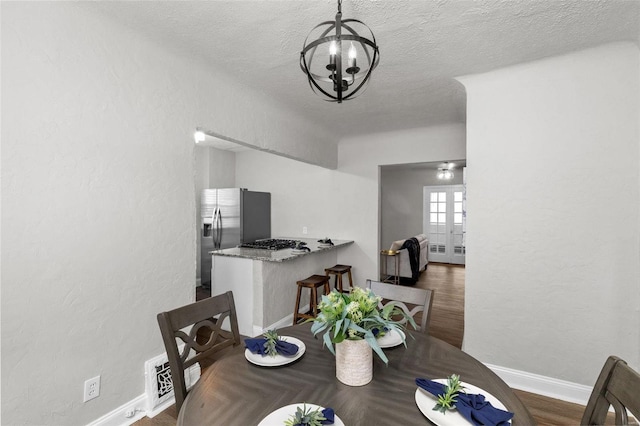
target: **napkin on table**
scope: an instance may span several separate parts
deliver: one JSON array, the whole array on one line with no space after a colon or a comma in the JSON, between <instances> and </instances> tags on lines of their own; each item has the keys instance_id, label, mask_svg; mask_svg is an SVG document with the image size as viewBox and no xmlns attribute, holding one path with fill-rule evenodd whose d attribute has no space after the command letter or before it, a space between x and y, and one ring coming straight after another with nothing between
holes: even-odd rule
<instances>
[{"instance_id":1,"label":"napkin on table","mask_svg":"<svg viewBox=\"0 0 640 426\"><path fill-rule=\"evenodd\" d=\"M325 417L325 421L321 421L321 424L329 425L330 424L334 424L334 411L332 408L328 407L324 409L323 408L322 413L323 417Z\"/></svg>"},{"instance_id":2,"label":"napkin on table","mask_svg":"<svg viewBox=\"0 0 640 426\"><path fill-rule=\"evenodd\" d=\"M461 414L474 425L497 426L507 425L514 414L494 407L480 394L467 394L460 392L456 398L455 406ZM416 383L419 387L427 391L435 396L441 395L445 393L445 385L437 382L420 378L416 378Z\"/></svg>"},{"instance_id":3,"label":"napkin on table","mask_svg":"<svg viewBox=\"0 0 640 426\"><path fill-rule=\"evenodd\" d=\"M245 340L245 346L253 353L264 355L267 355L266 350L264 346L266 342L266 338L249 338ZM275 348L277 353L286 356L292 356L298 353L298 349L299 349L297 345L277 339Z\"/></svg>"}]
</instances>

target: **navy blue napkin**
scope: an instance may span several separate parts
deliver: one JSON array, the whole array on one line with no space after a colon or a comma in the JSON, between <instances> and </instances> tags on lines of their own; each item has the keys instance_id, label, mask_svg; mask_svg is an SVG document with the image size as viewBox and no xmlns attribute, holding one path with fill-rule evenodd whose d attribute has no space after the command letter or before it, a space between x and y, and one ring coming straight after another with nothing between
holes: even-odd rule
<instances>
[{"instance_id":1,"label":"navy blue napkin","mask_svg":"<svg viewBox=\"0 0 640 426\"><path fill-rule=\"evenodd\" d=\"M456 399L455 405L457 409L468 421L477 426L481 425L490 426L499 426L508 425L510 420L514 414L494 407L480 394L471 394L459 393ZM425 379L417 378L416 383L419 387L427 391L435 396L441 395L445 393L445 385Z\"/></svg>"},{"instance_id":2,"label":"navy blue napkin","mask_svg":"<svg viewBox=\"0 0 640 426\"><path fill-rule=\"evenodd\" d=\"M321 424L334 424L334 411L332 408L328 407L322 410L322 415L327 419L323 421L321 421Z\"/></svg>"},{"instance_id":3,"label":"navy blue napkin","mask_svg":"<svg viewBox=\"0 0 640 426\"><path fill-rule=\"evenodd\" d=\"M326 420L321 421L321 424L326 425L334 424L334 420L335 416L334 411L332 408L328 407L321 411L322 414L325 419ZM298 425L293 425L296 426L303 426L305 425L296 424Z\"/></svg>"},{"instance_id":4,"label":"navy blue napkin","mask_svg":"<svg viewBox=\"0 0 640 426\"><path fill-rule=\"evenodd\" d=\"M264 355L267 355L265 347L266 339L264 338L249 338L245 340L245 346L253 353ZM277 353L286 356L292 356L298 353L298 349L299 349L297 345L278 339L275 346Z\"/></svg>"}]
</instances>

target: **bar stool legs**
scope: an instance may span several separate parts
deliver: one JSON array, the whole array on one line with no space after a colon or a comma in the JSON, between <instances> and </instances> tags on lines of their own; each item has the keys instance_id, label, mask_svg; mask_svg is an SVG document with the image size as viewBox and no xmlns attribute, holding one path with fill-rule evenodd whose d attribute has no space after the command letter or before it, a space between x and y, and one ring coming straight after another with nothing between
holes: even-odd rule
<instances>
[{"instance_id":1,"label":"bar stool legs","mask_svg":"<svg viewBox=\"0 0 640 426\"><path fill-rule=\"evenodd\" d=\"M345 292L343 285L343 276L346 272L349 282L349 292L353 286L351 267L351 265L344 265L338 264L329 268L325 268L325 275L329 280L331 275L335 275L334 288L341 292Z\"/></svg>"},{"instance_id":2,"label":"bar stool legs","mask_svg":"<svg viewBox=\"0 0 640 426\"><path fill-rule=\"evenodd\" d=\"M297 289L296 302L293 317L293 325L296 325L299 319L315 318L317 315L317 291L318 287L323 287L323 294L327 294L330 292L329 277L320 275L313 275L303 280L297 281ZM310 294L309 311L306 313L300 313L300 302L302 290L304 288L310 289Z\"/></svg>"}]
</instances>

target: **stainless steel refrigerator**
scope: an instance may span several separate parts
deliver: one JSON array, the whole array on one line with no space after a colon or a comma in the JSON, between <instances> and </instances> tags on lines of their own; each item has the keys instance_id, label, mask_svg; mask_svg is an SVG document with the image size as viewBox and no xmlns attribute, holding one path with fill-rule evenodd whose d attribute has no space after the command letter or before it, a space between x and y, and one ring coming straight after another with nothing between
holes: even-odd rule
<instances>
[{"instance_id":1,"label":"stainless steel refrigerator","mask_svg":"<svg viewBox=\"0 0 640 426\"><path fill-rule=\"evenodd\" d=\"M243 188L225 188L223 189L203 189L201 200L201 227L200 231L201 253L201 280L203 287L210 287L212 259L208 251L233 247L244 243L271 237L271 193L250 191Z\"/></svg>"}]
</instances>

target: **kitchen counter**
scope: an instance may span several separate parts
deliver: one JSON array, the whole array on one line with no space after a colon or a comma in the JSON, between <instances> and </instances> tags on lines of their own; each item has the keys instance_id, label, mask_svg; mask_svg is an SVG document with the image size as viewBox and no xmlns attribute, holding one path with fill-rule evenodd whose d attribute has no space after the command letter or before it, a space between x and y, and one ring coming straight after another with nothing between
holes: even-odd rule
<instances>
[{"instance_id":1,"label":"kitchen counter","mask_svg":"<svg viewBox=\"0 0 640 426\"><path fill-rule=\"evenodd\" d=\"M293 249L271 250L248 248L236 247L210 251L209 254L216 256L224 256L244 258L248 259L272 262L282 262L313 254L337 249L353 243L353 241L345 240L332 240L334 245L327 247L320 244L317 239L305 238L281 238L305 242L310 251L302 253L297 252Z\"/></svg>"},{"instance_id":2,"label":"kitchen counter","mask_svg":"<svg viewBox=\"0 0 640 426\"><path fill-rule=\"evenodd\" d=\"M211 291L213 296L228 291L233 291L240 334L247 336L258 336L267 330L291 325L297 290L296 282L314 274L325 275L324 269L340 263L350 264L347 258L342 257L338 263L338 253L347 251L354 242L345 240L332 240L335 246L319 247L318 238L301 239L294 239L306 242L310 252L298 253L289 248L275 251L249 248L231 248L211 251L212 258ZM308 291L304 291L301 300L301 311L308 310L309 298Z\"/></svg>"}]
</instances>

